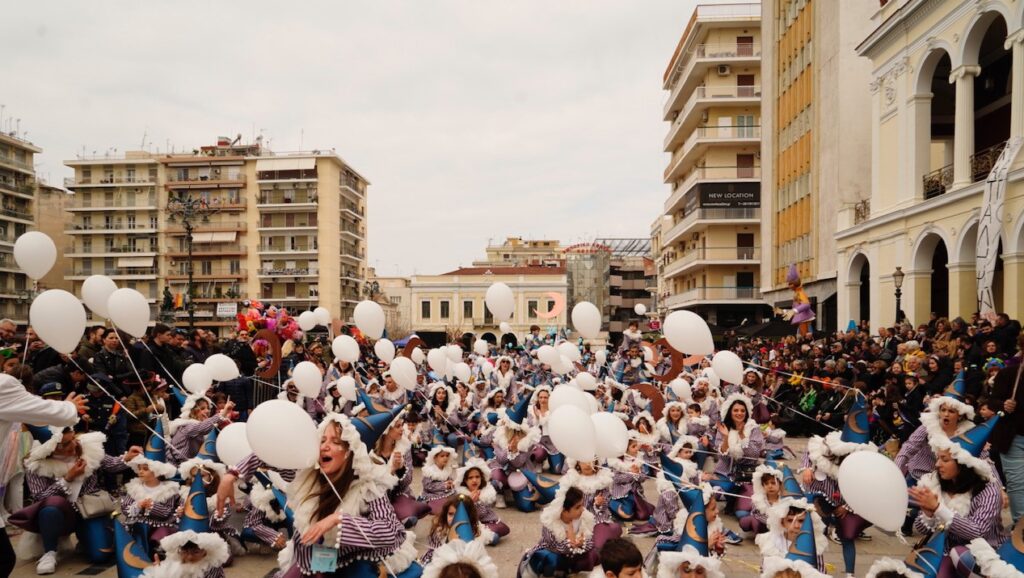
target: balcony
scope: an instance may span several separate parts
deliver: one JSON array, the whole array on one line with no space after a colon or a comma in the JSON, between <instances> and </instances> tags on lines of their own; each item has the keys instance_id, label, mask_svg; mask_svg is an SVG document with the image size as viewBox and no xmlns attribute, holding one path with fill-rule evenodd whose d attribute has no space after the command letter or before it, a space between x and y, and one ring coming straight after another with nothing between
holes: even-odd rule
<instances>
[{"instance_id":1,"label":"balcony","mask_svg":"<svg viewBox=\"0 0 1024 578\"><path fill-rule=\"evenodd\" d=\"M157 252L155 248L147 247L133 247L129 245L109 246L102 246L94 248L90 246L87 248L80 245L77 246L73 243L66 246L64 257L101 257L130 255L135 256L156 256Z\"/></svg>"},{"instance_id":2,"label":"balcony","mask_svg":"<svg viewBox=\"0 0 1024 578\"><path fill-rule=\"evenodd\" d=\"M358 226L349 224L344 222L340 225L339 230L340 234L345 235L352 238L356 240L364 240L364 235Z\"/></svg>"},{"instance_id":3,"label":"balcony","mask_svg":"<svg viewBox=\"0 0 1024 578\"><path fill-rule=\"evenodd\" d=\"M197 267L194 262L193 277L196 280L237 279L245 279L247 276L247 272L244 268L233 270L229 268L212 268L204 271L201 265ZM180 267L176 270L169 271L165 278L168 280L177 280L188 279L188 272L184 267Z\"/></svg>"},{"instance_id":4,"label":"balcony","mask_svg":"<svg viewBox=\"0 0 1024 578\"><path fill-rule=\"evenodd\" d=\"M157 279L158 271L156 267L126 268L120 268L116 267L108 268L89 268L75 267L67 278L71 280L84 280L90 276L100 274L105 275L113 279L125 279L129 280L148 279Z\"/></svg>"},{"instance_id":5,"label":"balcony","mask_svg":"<svg viewBox=\"0 0 1024 578\"><path fill-rule=\"evenodd\" d=\"M34 167L32 163L16 159L10 156L0 154L0 165L4 165L11 168L25 172L34 174Z\"/></svg>"},{"instance_id":6,"label":"balcony","mask_svg":"<svg viewBox=\"0 0 1024 578\"><path fill-rule=\"evenodd\" d=\"M681 131L671 131L666 137L664 144L665 153L675 151L669 165L673 165L681 158L686 158L692 160L701 156L711 146L741 146L760 145L761 135L761 125L747 125L739 126L729 125L727 126L697 126L686 138L680 148L680 141L685 134Z\"/></svg>"},{"instance_id":7,"label":"balcony","mask_svg":"<svg viewBox=\"0 0 1024 578\"><path fill-rule=\"evenodd\" d=\"M240 245L216 246L206 243L193 243L192 252L193 256L247 256L247 247ZM166 255L172 257L187 257L188 253L187 247L181 246L167 246L165 250Z\"/></svg>"},{"instance_id":8,"label":"balcony","mask_svg":"<svg viewBox=\"0 0 1024 578\"><path fill-rule=\"evenodd\" d=\"M720 224L747 224L751 225L760 223L760 208L700 208L691 212L684 217L663 235L663 242L665 246L672 244L683 234L703 228L709 225Z\"/></svg>"},{"instance_id":9,"label":"balcony","mask_svg":"<svg viewBox=\"0 0 1024 578\"><path fill-rule=\"evenodd\" d=\"M743 304L762 304L759 287L743 287L730 286L726 287L705 287L692 289L675 295L671 295L664 300L665 304L669 309L678 309L691 306L710 304L730 303Z\"/></svg>"},{"instance_id":10,"label":"balcony","mask_svg":"<svg viewBox=\"0 0 1024 578\"><path fill-rule=\"evenodd\" d=\"M260 254L287 254L291 255L304 254L310 254L314 255L318 253L318 247L311 245L297 245L293 247L278 246L272 245L260 245L259 250Z\"/></svg>"},{"instance_id":11,"label":"balcony","mask_svg":"<svg viewBox=\"0 0 1024 578\"><path fill-rule=\"evenodd\" d=\"M700 86L696 87L681 110L672 122L669 134L666 138L666 143L675 141L679 133L684 134L696 128L701 120L699 113L712 106L759 106L761 98L761 86ZM666 117L667 121L672 117Z\"/></svg>"},{"instance_id":12,"label":"balcony","mask_svg":"<svg viewBox=\"0 0 1024 578\"><path fill-rule=\"evenodd\" d=\"M341 247L340 254L341 258L350 262L360 263L365 257L365 252L355 247L346 245L343 243Z\"/></svg>"},{"instance_id":13,"label":"balcony","mask_svg":"<svg viewBox=\"0 0 1024 578\"><path fill-rule=\"evenodd\" d=\"M20 198L26 198L33 199L36 191L36 185L33 183L17 182L13 182L5 180L0 180L0 192L7 194L13 194Z\"/></svg>"},{"instance_id":14,"label":"balcony","mask_svg":"<svg viewBox=\"0 0 1024 578\"><path fill-rule=\"evenodd\" d=\"M760 247L701 247L687 252L677 259L668 264L665 269L664 277L669 278L677 276L689 270L711 265L758 265L760 261Z\"/></svg>"},{"instance_id":15,"label":"balcony","mask_svg":"<svg viewBox=\"0 0 1024 578\"><path fill-rule=\"evenodd\" d=\"M342 202L341 207L341 211L356 220L361 220L365 215L365 211L358 206L358 205L346 202Z\"/></svg>"},{"instance_id":16,"label":"balcony","mask_svg":"<svg viewBox=\"0 0 1024 578\"><path fill-rule=\"evenodd\" d=\"M153 234L157 233L156 227L148 224L125 225L125 224L118 222L107 224L86 224L78 223L72 225L72 229L65 230L65 234L73 235L78 234Z\"/></svg>"},{"instance_id":17,"label":"balcony","mask_svg":"<svg viewBox=\"0 0 1024 578\"><path fill-rule=\"evenodd\" d=\"M686 54L683 60L676 69L678 74L673 74L674 83L668 99L664 106L663 115L666 120L670 119L672 113L679 108L681 96L693 88L694 84L701 82L705 77L708 70L721 65L734 65L740 67L758 65L761 59L761 47L759 43L749 44L725 43L727 44L707 44L697 45L693 51Z\"/></svg>"},{"instance_id":18,"label":"balcony","mask_svg":"<svg viewBox=\"0 0 1024 578\"><path fill-rule=\"evenodd\" d=\"M79 193L74 196L74 200L65 204L65 209L72 212L81 211L111 211L126 210L130 211L141 210L153 211L158 210L156 195L150 195L143 198L138 198L134 195L118 195L113 198L108 199L98 194Z\"/></svg>"},{"instance_id":19,"label":"balcony","mask_svg":"<svg viewBox=\"0 0 1024 578\"><path fill-rule=\"evenodd\" d=\"M25 224L34 224L33 220L34 216L28 211L11 208L0 208L0 216L5 217L9 220L19 221Z\"/></svg>"},{"instance_id":20,"label":"balcony","mask_svg":"<svg viewBox=\"0 0 1024 578\"><path fill-rule=\"evenodd\" d=\"M986 180L993 167L1007 145L1005 141L974 153L970 158L970 162L972 182L978 182ZM924 199L931 199L942 195L951 190L954 177L954 165L950 164L925 174L922 179Z\"/></svg>"},{"instance_id":21,"label":"balcony","mask_svg":"<svg viewBox=\"0 0 1024 578\"><path fill-rule=\"evenodd\" d=\"M247 230L247 224L243 221L228 220L220 221L214 220L208 223L204 222L193 222L194 227L193 234L204 232L243 232ZM168 226L165 232L166 234L176 236L182 236L186 234L185 229L181 226Z\"/></svg>"},{"instance_id":22,"label":"balcony","mask_svg":"<svg viewBox=\"0 0 1024 578\"><path fill-rule=\"evenodd\" d=\"M761 168L757 166L751 167L721 166L699 166L692 169L680 183L674 189L668 200L664 203L664 213L669 214L677 210L685 195L696 185L703 182L760 182ZM666 170L666 176L672 167Z\"/></svg>"},{"instance_id":23,"label":"balcony","mask_svg":"<svg viewBox=\"0 0 1024 578\"><path fill-rule=\"evenodd\" d=\"M268 269L260 269L258 273L260 277L274 277L278 278L283 277L295 278L304 277L310 277L317 278L319 275L319 270L316 268L272 268Z\"/></svg>"},{"instance_id":24,"label":"balcony","mask_svg":"<svg viewBox=\"0 0 1024 578\"><path fill-rule=\"evenodd\" d=\"M357 180L353 179L342 179L340 184L341 192L345 193L349 192L356 197L361 199L365 197L365 193L360 190L360 186Z\"/></svg>"},{"instance_id":25,"label":"balcony","mask_svg":"<svg viewBox=\"0 0 1024 578\"><path fill-rule=\"evenodd\" d=\"M189 175L185 176L169 171L167 175L167 181L165 185L167 189L195 189L218 188L239 188L244 187L246 183L246 179L244 174L230 175L215 174L209 175Z\"/></svg>"}]
</instances>

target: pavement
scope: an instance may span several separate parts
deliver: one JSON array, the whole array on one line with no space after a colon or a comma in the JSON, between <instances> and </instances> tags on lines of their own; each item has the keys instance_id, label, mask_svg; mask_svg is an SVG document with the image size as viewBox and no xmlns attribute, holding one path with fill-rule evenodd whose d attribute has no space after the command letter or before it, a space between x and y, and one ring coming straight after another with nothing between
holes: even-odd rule
<instances>
[{"instance_id":1,"label":"pavement","mask_svg":"<svg viewBox=\"0 0 1024 578\"><path fill-rule=\"evenodd\" d=\"M511 529L511 534L495 546L487 549L499 569L501 578L514 578L522 554L536 543L540 535L538 513L524 514L513 508L495 510ZM873 539L857 543L857 560L855 576L864 577L872 563L881 556L904 558L911 548L874 527L865 532ZM728 578L753 578L759 575L760 554L751 538L739 545L729 546L722 565L723 571ZM276 554L261 554L250 554L236 559L232 567L226 569L226 575L231 578L270 576L276 569ZM108 578L117 578L116 568L112 565L91 566L83 557L69 556L61 560L55 576L98 576ZM844 576L841 550L838 545L830 542L824 558L831 574L838 577ZM421 552L426 549L426 537L432 520L420 520L416 528L417 545ZM17 577L35 576L35 561L20 561L12 576ZM645 555L653 546L654 538L634 538L635 543ZM786 440L798 455L802 455L807 439L798 438ZM657 495L653 479L647 481L646 494L652 501ZM738 525L734 517L723 516L724 526L738 531ZM414 486L418 488L418 471Z\"/></svg>"}]
</instances>

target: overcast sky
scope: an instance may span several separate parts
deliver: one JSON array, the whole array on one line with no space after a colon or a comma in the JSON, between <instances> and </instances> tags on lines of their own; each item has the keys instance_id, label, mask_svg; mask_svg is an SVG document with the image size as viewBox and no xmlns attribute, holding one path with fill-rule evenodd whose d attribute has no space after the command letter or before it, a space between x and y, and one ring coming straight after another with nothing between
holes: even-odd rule
<instances>
[{"instance_id":1,"label":"overcast sky","mask_svg":"<svg viewBox=\"0 0 1024 578\"><path fill-rule=\"evenodd\" d=\"M246 141L261 130L275 151L332 148L372 182L369 200L369 262L381 275L440 273L483 257L486 244L510 236L555 238L570 243L601 236L646 237L668 190L660 179L665 165L662 74L696 3L692 0L642 1L528 1L200 2L23 2L8 6L0 23L5 49L0 62L0 97L5 117L21 118L21 129L44 150L38 170L53 182L72 173L61 162L81 152L139 149L144 133L152 151L214 144L216 136L243 134Z\"/></svg>"}]
</instances>

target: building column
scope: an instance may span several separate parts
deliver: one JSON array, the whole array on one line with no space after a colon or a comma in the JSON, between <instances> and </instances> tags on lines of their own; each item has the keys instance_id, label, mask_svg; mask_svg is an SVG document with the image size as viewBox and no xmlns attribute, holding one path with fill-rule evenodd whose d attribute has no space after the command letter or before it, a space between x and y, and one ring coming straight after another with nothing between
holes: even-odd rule
<instances>
[{"instance_id":1,"label":"building column","mask_svg":"<svg viewBox=\"0 0 1024 578\"><path fill-rule=\"evenodd\" d=\"M1020 29L1007 37L1004 46L1008 50L1012 49L1011 108L1011 123L1010 138L1024 136L1024 29Z\"/></svg>"},{"instance_id":2,"label":"building column","mask_svg":"<svg viewBox=\"0 0 1024 578\"><path fill-rule=\"evenodd\" d=\"M1024 284L1024 253L1015 253L1002 255L1003 269L1003 310L1013 319L1020 319L1024 312L1024 299L1020 294L1020 289Z\"/></svg>"},{"instance_id":3,"label":"building column","mask_svg":"<svg viewBox=\"0 0 1024 578\"><path fill-rule=\"evenodd\" d=\"M903 286L903 296L901 306L911 323L915 325L927 322L933 309L931 302L932 273L931 269L921 271L907 271Z\"/></svg>"},{"instance_id":4,"label":"building column","mask_svg":"<svg viewBox=\"0 0 1024 578\"><path fill-rule=\"evenodd\" d=\"M913 172L910 177L912 182L906 190L913 191L912 202L917 203L924 199L923 176L930 171L931 139L930 127L931 119L931 109L933 93L919 93L910 98L908 106L910 120L913 124L910 142L914 150L911 160L913 167Z\"/></svg>"},{"instance_id":5,"label":"building column","mask_svg":"<svg viewBox=\"0 0 1024 578\"><path fill-rule=\"evenodd\" d=\"M949 275L949 315L951 319L959 316L968 319L977 309L977 282L974 264L949 264L947 268Z\"/></svg>"},{"instance_id":6,"label":"building column","mask_svg":"<svg viewBox=\"0 0 1024 578\"><path fill-rule=\"evenodd\" d=\"M954 159L954 172L953 185L954 189L969 185L973 182L971 166L971 157L974 152L974 79L980 72L980 65L962 65L951 72L948 82L956 84L955 97Z\"/></svg>"}]
</instances>

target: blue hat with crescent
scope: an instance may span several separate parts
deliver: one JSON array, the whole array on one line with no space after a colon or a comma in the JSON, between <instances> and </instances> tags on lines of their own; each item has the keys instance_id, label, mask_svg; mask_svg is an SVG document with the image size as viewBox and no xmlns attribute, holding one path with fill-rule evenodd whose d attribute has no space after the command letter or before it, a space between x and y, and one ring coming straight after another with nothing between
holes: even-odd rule
<instances>
[{"instance_id":1,"label":"blue hat with crescent","mask_svg":"<svg viewBox=\"0 0 1024 578\"><path fill-rule=\"evenodd\" d=\"M943 391L943 395L947 397L951 397L959 401L964 402L966 392L965 377L965 371L961 369L957 374L952 383Z\"/></svg>"},{"instance_id":2,"label":"blue hat with crescent","mask_svg":"<svg viewBox=\"0 0 1024 578\"><path fill-rule=\"evenodd\" d=\"M805 497L805 492L796 478L794 473L788 465L783 465L781 469L783 474L783 479L782 490L780 494L780 498L790 498L799 499Z\"/></svg>"},{"instance_id":3,"label":"blue hat with crescent","mask_svg":"<svg viewBox=\"0 0 1024 578\"><path fill-rule=\"evenodd\" d=\"M982 573L986 576L998 577L1007 576L1018 576L1024 573L1024 517L1020 517L1010 533L1010 537L996 550L985 540L981 538L973 540L968 547Z\"/></svg>"},{"instance_id":4,"label":"blue hat with crescent","mask_svg":"<svg viewBox=\"0 0 1024 578\"><path fill-rule=\"evenodd\" d=\"M522 426L527 416L530 399L530 396L524 396L515 407L506 409L506 417L508 421L517 425Z\"/></svg>"},{"instance_id":5,"label":"blue hat with crescent","mask_svg":"<svg viewBox=\"0 0 1024 578\"><path fill-rule=\"evenodd\" d=\"M219 431L215 426L207 435L204 440L196 457L214 462L220 461L218 459L216 448L216 442Z\"/></svg>"},{"instance_id":6,"label":"blue hat with crescent","mask_svg":"<svg viewBox=\"0 0 1024 578\"><path fill-rule=\"evenodd\" d=\"M388 429L394 420L402 415L405 410L405 405L401 405L382 413L377 413L364 417L351 417L351 423L356 429L367 450L370 451L375 447L377 441Z\"/></svg>"},{"instance_id":7,"label":"blue hat with crescent","mask_svg":"<svg viewBox=\"0 0 1024 578\"><path fill-rule=\"evenodd\" d=\"M264 472L258 471L253 474L254 479L263 487L271 491L274 498L283 512L289 525L293 527L294 521L294 514L291 508L286 505L288 501L285 492L273 484L269 477Z\"/></svg>"},{"instance_id":8,"label":"blue hat with crescent","mask_svg":"<svg viewBox=\"0 0 1024 578\"><path fill-rule=\"evenodd\" d=\"M841 441L850 443L865 444L870 442L870 435L869 412L866 401L866 397L860 392L855 390L855 398L852 406L848 412L841 436Z\"/></svg>"},{"instance_id":9,"label":"blue hat with crescent","mask_svg":"<svg viewBox=\"0 0 1024 578\"><path fill-rule=\"evenodd\" d=\"M156 432L149 436L144 449L144 456L150 460L162 462L166 462L166 449L164 421L160 416L155 421L153 431Z\"/></svg>"},{"instance_id":10,"label":"blue hat with crescent","mask_svg":"<svg viewBox=\"0 0 1024 578\"><path fill-rule=\"evenodd\" d=\"M904 562L908 568L921 574L926 578L936 578L943 559L947 538L947 528L943 527L932 535L926 544L912 550Z\"/></svg>"},{"instance_id":11,"label":"blue hat with crescent","mask_svg":"<svg viewBox=\"0 0 1024 578\"><path fill-rule=\"evenodd\" d=\"M687 511L687 518L679 541L676 550L681 552L686 545L694 548L700 556L709 557L708 529L703 490L698 488L692 488L679 491L680 498Z\"/></svg>"},{"instance_id":12,"label":"blue hat with crescent","mask_svg":"<svg viewBox=\"0 0 1024 578\"><path fill-rule=\"evenodd\" d=\"M556 481L539 474L527 468L525 468L519 471L528 481L540 496L539 503L548 503L554 499L559 489L559 483Z\"/></svg>"},{"instance_id":13,"label":"blue hat with crescent","mask_svg":"<svg viewBox=\"0 0 1024 578\"><path fill-rule=\"evenodd\" d=\"M467 502L470 498L464 494L459 495L454 516L452 523L452 528L460 539L468 543L475 539L475 532L468 513Z\"/></svg>"},{"instance_id":14,"label":"blue hat with crescent","mask_svg":"<svg viewBox=\"0 0 1024 578\"><path fill-rule=\"evenodd\" d=\"M373 400L373 399L366 391L361 388L356 388L357 401L363 405L365 409L371 416L388 412L388 408Z\"/></svg>"},{"instance_id":15,"label":"blue hat with crescent","mask_svg":"<svg viewBox=\"0 0 1024 578\"><path fill-rule=\"evenodd\" d=\"M179 526L179 531L186 531L190 530L199 533L209 532L209 513L204 485L203 476L195 475L192 480Z\"/></svg>"},{"instance_id":16,"label":"blue hat with crescent","mask_svg":"<svg viewBox=\"0 0 1024 578\"><path fill-rule=\"evenodd\" d=\"M153 564L145 548L137 542L120 520L116 519L114 523L114 536L117 572L118 578L136 578L141 576L146 568Z\"/></svg>"},{"instance_id":17,"label":"blue hat with crescent","mask_svg":"<svg viewBox=\"0 0 1024 578\"><path fill-rule=\"evenodd\" d=\"M789 560L805 562L813 567L817 567L817 554L814 531L812 510L809 510L805 516L798 534L791 543L785 556Z\"/></svg>"},{"instance_id":18,"label":"blue hat with crescent","mask_svg":"<svg viewBox=\"0 0 1024 578\"><path fill-rule=\"evenodd\" d=\"M990 480L992 476L992 464L980 457L993 430L1000 418L1000 414L995 414L987 421L950 438L934 435L929 437L929 444L934 452L948 450L953 458L961 465L971 468L985 480Z\"/></svg>"},{"instance_id":19,"label":"blue hat with crescent","mask_svg":"<svg viewBox=\"0 0 1024 578\"><path fill-rule=\"evenodd\" d=\"M666 480L671 481L677 492L683 490L685 485L689 485L687 481L683 479L684 473L683 464L678 461L671 458L665 451L660 454L660 462L662 469L662 473Z\"/></svg>"}]
</instances>

